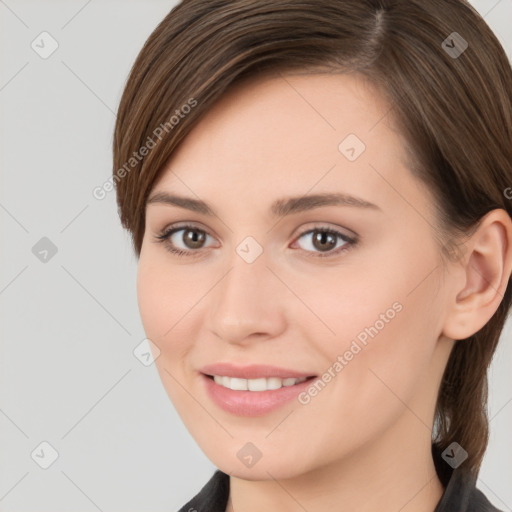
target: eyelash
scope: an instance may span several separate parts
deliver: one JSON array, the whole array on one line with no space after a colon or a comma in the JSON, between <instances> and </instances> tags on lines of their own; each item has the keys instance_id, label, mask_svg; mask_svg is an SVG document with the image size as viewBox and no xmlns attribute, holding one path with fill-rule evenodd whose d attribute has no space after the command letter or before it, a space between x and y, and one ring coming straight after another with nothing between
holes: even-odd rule
<instances>
[{"instance_id":1,"label":"eyelash","mask_svg":"<svg viewBox=\"0 0 512 512\"><path fill-rule=\"evenodd\" d=\"M307 230L297 236L297 240L308 234L316 232L321 232L328 233L340 238L346 243L343 246L331 251L326 252L325 254L317 252L306 251L308 257L323 258L333 257L354 247L358 242L358 238L348 236L336 230L326 226L319 226L312 229ZM171 246L169 240L170 236L177 232L184 230L198 231L206 234L210 236L206 231L201 229L193 225L188 224L169 228L162 231L159 235L155 235L156 243L164 243L167 250L178 257L195 257L200 256L200 250L187 250L177 249Z\"/></svg>"}]
</instances>

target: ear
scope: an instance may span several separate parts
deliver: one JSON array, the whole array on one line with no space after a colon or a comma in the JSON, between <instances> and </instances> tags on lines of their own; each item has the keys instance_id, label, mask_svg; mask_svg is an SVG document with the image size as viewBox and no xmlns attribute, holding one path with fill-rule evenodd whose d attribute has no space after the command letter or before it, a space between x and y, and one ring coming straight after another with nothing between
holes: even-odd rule
<instances>
[{"instance_id":1,"label":"ear","mask_svg":"<svg viewBox=\"0 0 512 512\"><path fill-rule=\"evenodd\" d=\"M448 311L442 333L449 338L455 340L465 339L471 336L481 329L493 316L502 300L512 271L512 221L506 210L496 208L483 217L477 230L465 242L465 252L454 269L453 292L449 298Z\"/></svg>"}]
</instances>

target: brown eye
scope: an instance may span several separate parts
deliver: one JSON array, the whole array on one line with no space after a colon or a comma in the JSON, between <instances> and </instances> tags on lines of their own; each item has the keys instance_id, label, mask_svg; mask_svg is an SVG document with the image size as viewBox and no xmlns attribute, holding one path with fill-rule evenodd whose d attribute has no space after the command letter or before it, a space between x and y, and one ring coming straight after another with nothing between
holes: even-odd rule
<instances>
[{"instance_id":1,"label":"brown eye","mask_svg":"<svg viewBox=\"0 0 512 512\"><path fill-rule=\"evenodd\" d=\"M337 242L337 237L330 232L324 231L315 231L313 238L313 246L319 250L323 252L323 251L327 251L335 247Z\"/></svg>"},{"instance_id":2,"label":"brown eye","mask_svg":"<svg viewBox=\"0 0 512 512\"><path fill-rule=\"evenodd\" d=\"M308 256L319 257L327 257L334 256L341 252L346 250L357 243L357 239L348 236L338 231L328 227L319 227L302 233L297 240L304 239L309 241L303 247L308 254ZM337 243L341 241L341 244Z\"/></svg>"},{"instance_id":3,"label":"brown eye","mask_svg":"<svg viewBox=\"0 0 512 512\"><path fill-rule=\"evenodd\" d=\"M182 256L197 256L201 254L205 244L206 238L211 236L203 230L193 225L183 225L179 227L169 228L156 237L156 241L164 244L165 248L175 255Z\"/></svg>"},{"instance_id":4,"label":"brown eye","mask_svg":"<svg viewBox=\"0 0 512 512\"><path fill-rule=\"evenodd\" d=\"M208 237L213 238L207 232L193 225L187 225L178 227L172 227L155 237L157 242L163 243L168 251L178 256L199 256L205 252L200 249L206 248L205 243ZM326 257L335 256L342 252L347 250L358 243L358 238L351 237L329 227L319 227L305 232L300 235L297 240L305 238L309 235L311 240L304 250L308 256L319 257Z\"/></svg>"},{"instance_id":5,"label":"brown eye","mask_svg":"<svg viewBox=\"0 0 512 512\"><path fill-rule=\"evenodd\" d=\"M184 231L182 239L186 246L191 249L196 249L201 248L205 240L205 233L197 229L186 229L178 231Z\"/></svg>"}]
</instances>

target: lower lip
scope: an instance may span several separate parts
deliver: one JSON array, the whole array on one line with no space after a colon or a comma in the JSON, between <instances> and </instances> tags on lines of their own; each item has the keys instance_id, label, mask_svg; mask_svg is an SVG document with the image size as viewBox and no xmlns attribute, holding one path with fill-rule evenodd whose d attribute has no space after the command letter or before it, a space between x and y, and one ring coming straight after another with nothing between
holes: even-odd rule
<instances>
[{"instance_id":1,"label":"lower lip","mask_svg":"<svg viewBox=\"0 0 512 512\"><path fill-rule=\"evenodd\" d=\"M295 398L310 385L314 378L311 378L298 384L290 386L284 386L276 390L258 391L235 391L218 384L212 379L201 373L208 394L215 404L224 410L232 414L240 416L260 416L276 410L281 406Z\"/></svg>"}]
</instances>

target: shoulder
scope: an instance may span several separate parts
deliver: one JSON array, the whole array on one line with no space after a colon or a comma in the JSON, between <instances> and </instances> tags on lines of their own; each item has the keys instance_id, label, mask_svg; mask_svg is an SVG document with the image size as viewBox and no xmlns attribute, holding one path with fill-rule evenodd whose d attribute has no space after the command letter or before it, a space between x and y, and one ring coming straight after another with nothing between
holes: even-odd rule
<instances>
[{"instance_id":1,"label":"shoulder","mask_svg":"<svg viewBox=\"0 0 512 512\"><path fill-rule=\"evenodd\" d=\"M217 469L212 477L203 487L198 494L183 506L178 512L225 512L229 496L229 475Z\"/></svg>"},{"instance_id":2,"label":"shoulder","mask_svg":"<svg viewBox=\"0 0 512 512\"><path fill-rule=\"evenodd\" d=\"M504 512L494 507L483 492L476 487L475 477L468 472L457 469L452 472L441 499L434 512Z\"/></svg>"}]
</instances>

